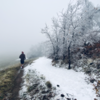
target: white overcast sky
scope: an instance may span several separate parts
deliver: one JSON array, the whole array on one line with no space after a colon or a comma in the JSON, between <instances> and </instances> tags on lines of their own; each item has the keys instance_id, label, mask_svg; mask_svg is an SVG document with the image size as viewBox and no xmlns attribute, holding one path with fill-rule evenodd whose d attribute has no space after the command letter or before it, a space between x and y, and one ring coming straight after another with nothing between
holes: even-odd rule
<instances>
[{"instance_id":1,"label":"white overcast sky","mask_svg":"<svg viewBox=\"0 0 100 100\"><path fill-rule=\"evenodd\" d=\"M34 45L43 41L46 39L45 35L41 34L41 29L44 28L45 24L46 23L50 25L51 23L51 18L53 17L63 9L67 10L67 6L69 2L69 0L0 0L0 54L11 53L11 52L15 53L18 52L20 53L21 51L28 52L28 51L32 45ZM99 5L100 0L89 0L95 5ZM74 1L76 0L72 0Z\"/></svg>"}]
</instances>

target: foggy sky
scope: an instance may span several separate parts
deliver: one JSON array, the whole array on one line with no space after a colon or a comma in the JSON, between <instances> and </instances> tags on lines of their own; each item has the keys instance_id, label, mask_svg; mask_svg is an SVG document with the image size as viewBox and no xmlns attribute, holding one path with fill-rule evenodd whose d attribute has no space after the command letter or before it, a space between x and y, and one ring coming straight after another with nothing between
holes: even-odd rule
<instances>
[{"instance_id":1,"label":"foggy sky","mask_svg":"<svg viewBox=\"0 0 100 100\"><path fill-rule=\"evenodd\" d=\"M58 13L64 9L66 10L69 2L69 0L0 0L0 54L11 54L9 53L16 54L22 52L20 51L28 52L28 51L31 46L46 40L46 39L45 35L41 34L41 29L44 28L45 24L46 23L50 25L51 25L51 18L57 15L57 13ZM89 0L95 4L95 5L99 4L99 0Z\"/></svg>"}]
</instances>

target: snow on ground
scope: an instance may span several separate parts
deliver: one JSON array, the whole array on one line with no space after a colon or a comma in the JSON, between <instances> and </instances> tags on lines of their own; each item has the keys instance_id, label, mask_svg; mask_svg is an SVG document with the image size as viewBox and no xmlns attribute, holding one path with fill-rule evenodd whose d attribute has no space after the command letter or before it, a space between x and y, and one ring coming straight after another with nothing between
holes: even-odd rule
<instances>
[{"instance_id":1,"label":"snow on ground","mask_svg":"<svg viewBox=\"0 0 100 100\"><path fill-rule=\"evenodd\" d=\"M86 75L82 72L76 72L73 70L69 70L64 68L60 68L52 66L51 61L52 60L45 57L42 57L40 58L35 61L30 65L27 66L24 70L24 74L28 74L27 73L29 69L34 69L32 70L36 69L39 73L44 75L47 81L50 81L53 85L54 86L60 85L60 89L59 87L61 94L62 94L66 95L67 98L67 96L66 93L74 95L75 98L77 98L77 100L94 100L94 99L96 96L95 91L92 89L94 88L92 84L87 84L85 81L85 77L87 77L87 75Z\"/></svg>"}]
</instances>

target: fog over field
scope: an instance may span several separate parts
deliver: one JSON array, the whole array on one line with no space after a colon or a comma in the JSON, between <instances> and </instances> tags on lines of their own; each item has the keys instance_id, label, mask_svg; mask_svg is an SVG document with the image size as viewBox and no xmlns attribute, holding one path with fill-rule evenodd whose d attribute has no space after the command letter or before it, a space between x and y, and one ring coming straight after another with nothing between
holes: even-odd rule
<instances>
[{"instance_id":1,"label":"fog over field","mask_svg":"<svg viewBox=\"0 0 100 100\"><path fill-rule=\"evenodd\" d=\"M0 0L0 68L3 67L7 66L13 63L15 63L22 51L24 51L26 55L27 55L30 50L31 47L45 41L46 39L45 34L44 36L41 32L41 29L44 28L46 22L49 25L51 25L52 20L51 22L52 17L56 16L57 14L58 13L62 11L62 10L66 10L69 2L71 0ZM99 0L89 0L95 5L97 5L99 2ZM75 1L77 0L73 0Z\"/></svg>"},{"instance_id":2,"label":"fog over field","mask_svg":"<svg viewBox=\"0 0 100 100\"><path fill-rule=\"evenodd\" d=\"M19 63L15 61L16 57L14 54L13 56L7 55L1 55L0 60L0 70L4 68L6 68L11 65L17 63Z\"/></svg>"}]
</instances>

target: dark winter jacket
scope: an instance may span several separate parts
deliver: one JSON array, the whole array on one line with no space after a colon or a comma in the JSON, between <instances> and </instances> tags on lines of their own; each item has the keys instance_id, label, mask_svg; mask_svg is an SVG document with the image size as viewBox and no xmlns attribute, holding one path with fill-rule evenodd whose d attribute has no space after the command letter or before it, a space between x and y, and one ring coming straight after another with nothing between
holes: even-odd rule
<instances>
[{"instance_id":1,"label":"dark winter jacket","mask_svg":"<svg viewBox=\"0 0 100 100\"><path fill-rule=\"evenodd\" d=\"M25 60L26 59L25 54L22 54L18 57L22 60Z\"/></svg>"}]
</instances>

